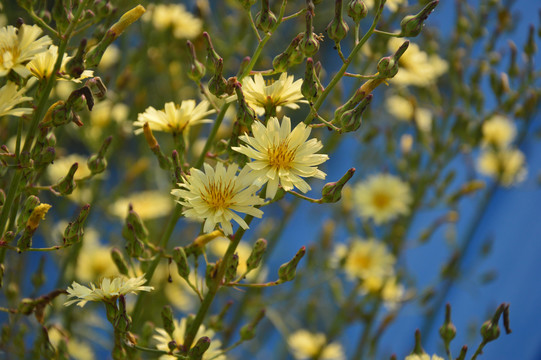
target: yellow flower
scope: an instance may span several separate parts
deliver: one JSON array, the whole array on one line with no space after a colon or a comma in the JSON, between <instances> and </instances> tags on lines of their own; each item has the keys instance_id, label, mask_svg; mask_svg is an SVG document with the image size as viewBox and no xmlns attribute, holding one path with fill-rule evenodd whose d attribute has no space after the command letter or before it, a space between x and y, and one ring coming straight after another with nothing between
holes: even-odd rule
<instances>
[{"instance_id":1,"label":"yellow flower","mask_svg":"<svg viewBox=\"0 0 541 360\"><path fill-rule=\"evenodd\" d=\"M364 279L361 288L364 292L376 294L379 294L387 307L391 308L391 309L396 307L398 303L404 299L404 293L405 293L403 285L397 283L397 279L395 275L383 277L379 276L371 276Z\"/></svg>"},{"instance_id":2,"label":"yellow flower","mask_svg":"<svg viewBox=\"0 0 541 360\"><path fill-rule=\"evenodd\" d=\"M293 333L288 337L287 342L295 358L299 360L310 359L319 354L319 359L326 360L341 360L345 359L344 351L339 343L334 342L328 345L326 337L323 333L312 333L306 330L302 329Z\"/></svg>"},{"instance_id":3,"label":"yellow flower","mask_svg":"<svg viewBox=\"0 0 541 360\"><path fill-rule=\"evenodd\" d=\"M436 355L432 355L432 357L426 353L421 355L414 354L407 356L406 356L405 360L444 360L443 358Z\"/></svg>"},{"instance_id":4,"label":"yellow flower","mask_svg":"<svg viewBox=\"0 0 541 360\"><path fill-rule=\"evenodd\" d=\"M14 82L8 81L5 85L0 88L0 117L7 115L17 116L18 117L29 114L33 112L33 108L13 108L17 105L23 102L32 100L32 97L23 96L26 88L17 89L17 86Z\"/></svg>"},{"instance_id":5,"label":"yellow flower","mask_svg":"<svg viewBox=\"0 0 541 360\"><path fill-rule=\"evenodd\" d=\"M58 57L58 47L52 44L47 51L37 54L26 66L35 77L39 79L45 79L51 76ZM60 71L61 75L67 76L65 68L66 63L72 58L66 54L63 55ZM70 79L75 82L80 83L82 79L88 78L93 76L93 71L89 70L84 70L80 77L76 79ZM64 77L60 77L60 79L65 79Z\"/></svg>"},{"instance_id":6,"label":"yellow flower","mask_svg":"<svg viewBox=\"0 0 541 360\"><path fill-rule=\"evenodd\" d=\"M253 170L249 176L254 179L255 186L262 186L267 183L266 197L274 198L279 184L287 191L297 188L304 193L312 189L302 177L315 177L323 180L327 175L316 167L330 158L324 154L314 154L324 146L318 139L307 140L312 129L301 122L292 131L290 119L284 116L281 125L276 117L270 118L266 127L257 120L252 127L253 137L244 134L238 138L249 146L232 147L232 149L254 159L246 166Z\"/></svg>"},{"instance_id":7,"label":"yellow flower","mask_svg":"<svg viewBox=\"0 0 541 360\"><path fill-rule=\"evenodd\" d=\"M412 199L411 191L407 183L392 175L388 174L380 174L369 177L366 181L356 184L354 191L355 201L359 214L363 217L373 218L376 224L380 224L391 220L399 215L407 215L410 211L410 206Z\"/></svg>"},{"instance_id":8,"label":"yellow flower","mask_svg":"<svg viewBox=\"0 0 541 360\"><path fill-rule=\"evenodd\" d=\"M411 85L425 87L435 83L438 77L447 72L448 66L447 62L436 55L429 55L421 50L417 44L410 42L408 49L404 53L399 60L399 71L390 81L397 85ZM393 52L397 50L403 43L403 39L393 38L389 41L389 50Z\"/></svg>"},{"instance_id":9,"label":"yellow flower","mask_svg":"<svg viewBox=\"0 0 541 360\"><path fill-rule=\"evenodd\" d=\"M50 180L54 182L58 181L66 175L73 164L77 162L78 166L77 170L75 173L74 178L76 181L84 178L91 175L91 172L87 164L87 159L81 155L77 154L70 154L70 155L60 158L55 159L54 163L47 167L47 173Z\"/></svg>"},{"instance_id":10,"label":"yellow flower","mask_svg":"<svg viewBox=\"0 0 541 360\"><path fill-rule=\"evenodd\" d=\"M23 77L30 76L30 71L26 68L24 64L32 59L36 55L42 52L46 51L48 45L52 43L51 39L47 35L37 39L42 32L41 28L37 25L28 25L24 24L18 29L10 25L0 29L0 76L4 76L8 74L10 70L13 70Z\"/></svg>"},{"instance_id":11,"label":"yellow flower","mask_svg":"<svg viewBox=\"0 0 541 360\"><path fill-rule=\"evenodd\" d=\"M203 22L198 18L194 17L191 13L187 11L184 5L180 4L159 4L152 7L148 13L144 16L144 20L147 21L151 20L155 28L159 30L164 30L171 27L175 38L182 39L192 39L201 34Z\"/></svg>"},{"instance_id":12,"label":"yellow flower","mask_svg":"<svg viewBox=\"0 0 541 360\"><path fill-rule=\"evenodd\" d=\"M391 12L395 12L398 10L399 6L406 6L407 4L407 0L387 0L385 4L385 8L386 6ZM375 4L375 0L364 0L365 3L368 8L373 8Z\"/></svg>"},{"instance_id":13,"label":"yellow flower","mask_svg":"<svg viewBox=\"0 0 541 360\"><path fill-rule=\"evenodd\" d=\"M174 340L179 347L184 343L184 337L186 332L187 322L185 318L178 321L173 319L175 327L172 338L163 328L156 328L157 335L152 336L157 342L156 348L163 351L169 351L168 343ZM202 360L226 360L226 356L220 353L222 352L221 347L221 341L213 338L215 334L213 330L207 329L201 324L195 337L194 345L198 338L205 336L208 337L211 341L210 345L206 352L202 355ZM177 359L176 357L168 355L162 355L159 360Z\"/></svg>"},{"instance_id":14,"label":"yellow flower","mask_svg":"<svg viewBox=\"0 0 541 360\"><path fill-rule=\"evenodd\" d=\"M365 240L358 238L352 241L349 251L345 254L346 258L344 264L344 269L347 275L352 278L368 279L373 278L385 279L393 275L394 271L393 267L395 262L395 257L389 252L384 244L373 239Z\"/></svg>"},{"instance_id":15,"label":"yellow flower","mask_svg":"<svg viewBox=\"0 0 541 360\"><path fill-rule=\"evenodd\" d=\"M72 337L69 337L64 329L62 329L57 326L52 326L47 330L49 341L55 348L59 347L61 341L65 342L67 347L67 351L71 359L78 360L94 360L95 356L92 348L87 342L83 342L79 341ZM58 356L59 354L55 354Z\"/></svg>"},{"instance_id":16,"label":"yellow flower","mask_svg":"<svg viewBox=\"0 0 541 360\"><path fill-rule=\"evenodd\" d=\"M274 115L281 110L282 105L292 109L297 109L300 107L295 103L308 103L303 98L301 91L302 79L294 81L294 75L288 76L285 72L281 74L279 79L269 85L266 84L261 74L257 74L252 78L247 78L243 81L242 88L246 101L254 110L259 116L263 115L267 112L270 115Z\"/></svg>"},{"instance_id":17,"label":"yellow flower","mask_svg":"<svg viewBox=\"0 0 541 360\"><path fill-rule=\"evenodd\" d=\"M147 121L152 130L159 131L169 132L175 135L183 134L186 141L187 139L190 127L197 124L211 122L212 120L206 118L206 116L215 112L215 110L209 109L209 103L205 100L201 101L197 106L195 100L183 100L180 105L175 105L172 101L165 104L164 110L157 110L153 107L148 107L145 112L138 115L138 120L133 123L140 128L135 130L135 134L139 134L143 133L143 126Z\"/></svg>"},{"instance_id":18,"label":"yellow flower","mask_svg":"<svg viewBox=\"0 0 541 360\"><path fill-rule=\"evenodd\" d=\"M114 215L122 219L126 217L128 213L128 208L131 203L134 210L143 220L159 218L169 214L175 204L168 195L158 191L154 191L150 190L132 194L128 197L119 199L109 206L109 211Z\"/></svg>"},{"instance_id":19,"label":"yellow flower","mask_svg":"<svg viewBox=\"0 0 541 360\"><path fill-rule=\"evenodd\" d=\"M100 244L98 232L92 228L85 228L84 237L81 250L78 255L75 270L76 279L80 281L87 282L106 277L111 277L119 275L118 270L112 258L111 253L112 246L105 246ZM61 229L63 230L67 224L62 224Z\"/></svg>"},{"instance_id":20,"label":"yellow flower","mask_svg":"<svg viewBox=\"0 0 541 360\"><path fill-rule=\"evenodd\" d=\"M421 131L428 132L432 129L432 115L429 109L422 108L417 106L409 100L397 95L386 98L386 106L389 113L399 120L409 121L413 120Z\"/></svg>"},{"instance_id":21,"label":"yellow flower","mask_svg":"<svg viewBox=\"0 0 541 360\"><path fill-rule=\"evenodd\" d=\"M477 168L480 173L499 180L503 186L509 186L521 182L526 178L527 172L525 165L525 158L523 153L517 149L508 149L506 148L495 151L491 150L484 151L478 160Z\"/></svg>"},{"instance_id":22,"label":"yellow flower","mask_svg":"<svg viewBox=\"0 0 541 360\"><path fill-rule=\"evenodd\" d=\"M88 301L115 301L119 296L131 293L135 294L139 291L150 291L154 289L152 286L142 286L147 281L143 275L136 278L126 278L122 276L119 276L112 279L108 278L102 279L98 287L92 283L90 283L90 288L79 284L75 282L67 289L68 295L68 299L75 298L65 302L64 305L68 306L75 303L82 308Z\"/></svg>"},{"instance_id":23,"label":"yellow flower","mask_svg":"<svg viewBox=\"0 0 541 360\"><path fill-rule=\"evenodd\" d=\"M499 148L505 148L512 142L515 137L516 133L516 128L513 122L506 117L499 115L494 115L483 123L482 130L483 137L482 140L483 145L493 145Z\"/></svg>"},{"instance_id":24,"label":"yellow flower","mask_svg":"<svg viewBox=\"0 0 541 360\"><path fill-rule=\"evenodd\" d=\"M233 234L231 220L235 220L243 229L248 229L248 225L236 212L248 214L257 217L261 217L263 212L253 206L261 205L265 202L255 194L259 188L251 183L247 175L249 171L248 167L244 167L236 177L238 165L232 164L226 169L222 163L218 163L215 170L209 164L204 164L204 172L194 168L190 170L191 174L184 177L184 182L179 184L180 188L171 191L172 195L179 197L178 202L186 208L183 213L186 217L204 221L203 233L208 233L214 230L218 223L225 235Z\"/></svg>"}]
</instances>

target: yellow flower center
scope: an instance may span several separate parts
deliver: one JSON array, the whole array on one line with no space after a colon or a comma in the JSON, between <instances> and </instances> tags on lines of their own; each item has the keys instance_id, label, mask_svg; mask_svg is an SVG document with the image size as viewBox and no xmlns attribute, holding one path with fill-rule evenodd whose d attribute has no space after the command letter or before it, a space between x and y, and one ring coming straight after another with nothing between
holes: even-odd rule
<instances>
[{"instance_id":1,"label":"yellow flower center","mask_svg":"<svg viewBox=\"0 0 541 360\"><path fill-rule=\"evenodd\" d=\"M296 148L289 148L288 142L284 141L277 146L272 147L268 149L268 159L270 166L276 169L283 169L287 170L291 168L291 163L294 161L296 153Z\"/></svg>"},{"instance_id":2,"label":"yellow flower center","mask_svg":"<svg viewBox=\"0 0 541 360\"><path fill-rule=\"evenodd\" d=\"M375 193L372 198L373 204L376 208L380 209L384 209L388 207L391 201L391 199L389 195L385 193Z\"/></svg>"},{"instance_id":3,"label":"yellow flower center","mask_svg":"<svg viewBox=\"0 0 541 360\"><path fill-rule=\"evenodd\" d=\"M201 198L208 204L210 208L214 210L225 209L229 208L233 203L231 200L233 196L233 191L231 183L224 185L220 180L218 183L210 184L205 187L206 191L206 194L201 194Z\"/></svg>"},{"instance_id":4,"label":"yellow flower center","mask_svg":"<svg viewBox=\"0 0 541 360\"><path fill-rule=\"evenodd\" d=\"M362 269L369 269L372 265L372 257L368 254L358 254L354 256L353 261L357 268Z\"/></svg>"}]
</instances>

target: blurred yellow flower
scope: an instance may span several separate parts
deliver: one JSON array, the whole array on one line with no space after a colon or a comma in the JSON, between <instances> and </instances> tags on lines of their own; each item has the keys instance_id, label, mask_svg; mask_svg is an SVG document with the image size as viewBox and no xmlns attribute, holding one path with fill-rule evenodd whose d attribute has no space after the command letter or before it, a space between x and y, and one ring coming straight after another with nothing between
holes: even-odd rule
<instances>
[{"instance_id":1,"label":"blurred yellow flower","mask_svg":"<svg viewBox=\"0 0 541 360\"><path fill-rule=\"evenodd\" d=\"M500 115L495 115L485 121L482 126L482 144L485 146L489 145L493 145L499 148L504 148L508 146L514 139L516 135L516 128L514 124L511 120L504 116Z\"/></svg>"},{"instance_id":2,"label":"blurred yellow flower","mask_svg":"<svg viewBox=\"0 0 541 360\"><path fill-rule=\"evenodd\" d=\"M400 215L407 215L410 211L410 205L412 201L411 191L409 185L393 175L386 174L373 175L363 182L358 183L354 189L355 202L359 213L361 217L373 218L376 224L380 224L391 220Z\"/></svg>"},{"instance_id":3,"label":"blurred yellow flower","mask_svg":"<svg viewBox=\"0 0 541 360\"><path fill-rule=\"evenodd\" d=\"M279 79L267 85L261 74L256 74L253 78L249 77L243 80L242 88L247 104L260 116L265 114L274 115L281 110L282 105L292 109L299 109L298 103L307 103L303 98L301 91L302 79L294 81L294 75L288 76L285 72L280 75Z\"/></svg>"},{"instance_id":4,"label":"blurred yellow flower","mask_svg":"<svg viewBox=\"0 0 541 360\"><path fill-rule=\"evenodd\" d=\"M87 159L81 155L77 154L70 154L70 155L63 157L55 159L53 163L47 167L47 175L51 181L56 182L63 178L68 172L70 168L74 163L78 163L78 167L73 179L80 180L92 174L87 164Z\"/></svg>"},{"instance_id":5,"label":"blurred yellow flower","mask_svg":"<svg viewBox=\"0 0 541 360\"><path fill-rule=\"evenodd\" d=\"M426 353L421 355L414 354L407 356L406 356L405 360L444 360L443 358L436 355L432 355L432 357Z\"/></svg>"},{"instance_id":6,"label":"blurred yellow flower","mask_svg":"<svg viewBox=\"0 0 541 360\"><path fill-rule=\"evenodd\" d=\"M299 360L309 359L313 358L319 354L318 359L327 360L341 360L345 359L345 355L342 346L338 343L335 342L327 344L326 336L322 333L312 333L306 330L302 329L291 334L287 340L288 346L290 347L294 357Z\"/></svg>"},{"instance_id":7,"label":"blurred yellow flower","mask_svg":"<svg viewBox=\"0 0 541 360\"><path fill-rule=\"evenodd\" d=\"M382 277L378 276L371 276L364 279L361 285L362 291L375 294L379 294L387 307L391 308L395 308L398 303L404 299L405 291L403 285L398 283L396 276L391 276Z\"/></svg>"},{"instance_id":8,"label":"blurred yellow flower","mask_svg":"<svg viewBox=\"0 0 541 360\"><path fill-rule=\"evenodd\" d=\"M186 318L179 320L173 320L175 327L172 338L164 329L160 328L154 330L158 333L152 337L157 343L156 348L163 351L170 351L168 344L174 340L179 347L184 343L184 338L186 331L187 323ZM212 329L207 329L202 324L199 328L195 337L196 340L204 336L208 337L211 341L210 345L206 352L202 355L202 360L225 360L227 359L225 355L221 354L221 341L217 339L213 339L215 333ZM163 355L158 359L162 360L177 359L177 357L168 355ZM195 340L193 345L195 344Z\"/></svg>"},{"instance_id":9,"label":"blurred yellow flower","mask_svg":"<svg viewBox=\"0 0 541 360\"><path fill-rule=\"evenodd\" d=\"M6 76L12 69L24 78L30 75L30 71L25 67L25 63L29 61L38 54L47 50L47 46L52 43L51 39L46 35L38 39L42 32L41 28L37 25L30 25L24 24L18 29L11 25L0 28L0 76Z\"/></svg>"},{"instance_id":10,"label":"blurred yellow flower","mask_svg":"<svg viewBox=\"0 0 541 360\"><path fill-rule=\"evenodd\" d=\"M424 132L430 132L432 125L432 113L426 108L417 107L413 102L401 96L395 95L386 98L385 100L387 111L397 119L405 121L414 121L419 129Z\"/></svg>"},{"instance_id":11,"label":"blurred yellow flower","mask_svg":"<svg viewBox=\"0 0 541 360\"><path fill-rule=\"evenodd\" d=\"M252 248L248 243L244 241L240 241L235 251L238 255L239 263L237 269L237 275L239 276L245 273L247 269L246 261L251 254ZM224 256L229 245L231 241L226 237L219 237L212 240L207 246L211 253L217 256L222 257ZM248 274L246 278L250 281L262 281L266 275L267 269L263 268L258 271L253 271Z\"/></svg>"},{"instance_id":12,"label":"blurred yellow flower","mask_svg":"<svg viewBox=\"0 0 541 360\"><path fill-rule=\"evenodd\" d=\"M66 343L67 351L71 359L78 360L91 360L95 359L95 355L92 348L88 343L79 341L67 335L64 329L61 329L56 326L52 326L47 330L49 342L57 349L61 341L63 341Z\"/></svg>"},{"instance_id":13,"label":"blurred yellow flower","mask_svg":"<svg viewBox=\"0 0 541 360\"><path fill-rule=\"evenodd\" d=\"M392 83L405 86L410 85L425 87L430 85L436 82L437 78L447 72L448 66L447 62L436 55L429 55L421 50L417 44L410 42L408 49L404 53L399 60L399 72L389 81ZM394 52L403 44L404 40L397 38L391 38L388 45L390 51Z\"/></svg>"},{"instance_id":14,"label":"blurred yellow flower","mask_svg":"<svg viewBox=\"0 0 541 360\"><path fill-rule=\"evenodd\" d=\"M387 7L391 12L395 12L398 10L399 6L406 6L407 4L407 0L387 0L385 3L385 7ZM364 0L364 2L369 9L373 8L375 4L375 0Z\"/></svg>"},{"instance_id":15,"label":"blurred yellow flower","mask_svg":"<svg viewBox=\"0 0 541 360\"><path fill-rule=\"evenodd\" d=\"M27 101L31 101L32 97L23 96L26 88L17 89L17 86L14 82L8 81L5 85L0 88L0 117L7 115L10 115L18 117L25 115L31 114L34 110L31 108L14 108L19 104Z\"/></svg>"},{"instance_id":16,"label":"blurred yellow flower","mask_svg":"<svg viewBox=\"0 0 541 360\"><path fill-rule=\"evenodd\" d=\"M111 67L118 62L118 61L121 57L121 52L117 46L113 44L112 44L107 47L99 63L98 68L98 69L103 70L109 69Z\"/></svg>"},{"instance_id":17,"label":"blurred yellow flower","mask_svg":"<svg viewBox=\"0 0 541 360\"><path fill-rule=\"evenodd\" d=\"M526 178L527 172L525 164L525 156L519 149L512 149L504 148L506 149L492 150L485 150L480 156L478 160L477 167L479 172L490 177L497 179L502 185L507 186L522 182Z\"/></svg>"},{"instance_id":18,"label":"blurred yellow flower","mask_svg":"<svg viewBox=\"0 0 541 360\"><path fill-rule=\"evenodd\" d=\"M58 57L58 47L55 45L50 45L47 51L42 52L36 55L26 66L30 71L32 75L39 79L45 79L51 76ZM72 57L64 54L59 72L63 75L58 78L65 79L66 74L65 65ZM79 83L83 79L88 78L93 76L93 71L89 70L84 70L80 77L76 79L69 79Z\"/></svg>"},{"instance_id":19,"label":"blurred yellow flower","mask_svg":"<svg viewBox=\"0 0 541 360\"><path fill-rule=\"evenodd\" d=\"M169 195L159 191L151 190L131 194L127 197L118 199L109 206L109 211L114 215L122 219L127 217L129 204L131 204L134 210L143 220L159 218L165 216L170 213L174 205L174 202Z\"/></svg>"},{"instance_id":20,"label":"blurred yellow flower","mask_svg":"<svg viewBox=\"0 0 541 360\"><path fill-rule=\"evenodd\" d=\"M141 127L135 130L135 134L139 134L143 133L143 126L147 121L152 130L159 131L169 132L174 135L178 135L182 134L186 141L188 136L190 127L197 124L210 122L213 120L205 118L216 111L209 108L209 103L205 100L201 101L197 106L195 100L183 100L180 105L170 102L165 104L164 110L157 110L152 106L147 108L144 113L138 114L138 120L134 122L134 126Z\"/></svg>"},{"instance_id":21,"label":"blurred yellow flower","mask_svg":"<svg viewBox=\"0 0 541 360\"><path fill-rule=\"evenodd\" d=\"M194 168L190 170L191 174L184 177L184 182L179 184L180 189L172 189L171 194L179 198L178 202L186 208L183 213L186 217L204 221L203 233L212 232L218 224L225 235L233 234L231 220L235 220L243 229L249 229L248 224L236 212L248 214L258 218L262 217L263 212L254 206L263 205L264 200L255 194L259 187L253 185L247 175L249 171L247 166L243 168L237 176L238 165L232 164L226 169L222 163L218 163L215 169L205 163L204 168L205 172Z\"/></svg>"},{"instance_id":22,"label":"blurred yellow flower","mask_svg":"<svg viewBox=\"0 0 541 360\"><path fill-rule=\"evenodd\" d=\"M158 4L156 5L150 6L143 18L146 21L151 21L154 27L159 30L165 30L171 27L174 37L180 39L192 39L201 34L203 24L201 20L195 17L189 12L188 12L183 4Z\"/></svg>"},{"instance_id":23,"label":"blurred yellow flower","mask_svg":"<svg viewBox=\"0 0 541 360\"><path fill-rule=\"evenodd\" d=\"M77 280L84 282L89 282L106 277L111 277L120 275L116 266L111 256L112 247L102 245L99 240L99 234L94 228L85 228L84 239L82 243L82 247L78 255L75 270L75 276ZM60 227L63 229L68 224L64 224Z\"/></svg>"},{"instance_id":24,"label":"blurred yellow flower","mask_svg":"<svg viewBox=\"0 0 541 360\"><path fill-rule=\"evenodd\" d=\"M364 279L375 278L384 279L393 275L394 269L395 257L389 252L384 244L374 239L365 240L357 238L352 241L349 250L345 255L344 269L347 275L351 278L357 278Z\"/></svg>"},{"instance_id":25,"label":"blurred yellow flower","mask_svg":"<svg viewBox=\"0 0 541 360\"><path fill-rule=\"evenodd\" d=\"M90 283L90 288L79 284L75 282L67 289L68 295L68 299L72 299L65 302L64 305L68 306L75 303L80 307L82 307L89 301L115 301L121 295L125 295L131 293L135 294L139 291L150 291L154 289L152 286L143 286L147 281L144 275L136 278L127 278L122 276L118 276L112 279L108 278L102 279L98 287L92 283Z\"/></svg>"},{"instance_id":26,"label":"blurred yellow flower","mask_svg":"<svg viewBox=\"0 0 541 360\"><path fill-rule=\"evenodd\" d=\"M301 122L292 131L290 119L284 115L281 125L276 117L269 118L266 128L260 121L255 121L252 127L253 137L246 135L239 136L240 140L246 144L239 147L232 147L232 149L245 155L254 160L246 165L252 170L249 176L254 179L254 185L260 187L267 183L266 197L273 199L280 184L285 191L297 188L304 193L312 189L302 177L312 177L324 179L327 175L316 167L330 158L324 154L314 154L323 147L321 141L314 139L307 140L312 129Z\"/></svg>"}]
</instances>

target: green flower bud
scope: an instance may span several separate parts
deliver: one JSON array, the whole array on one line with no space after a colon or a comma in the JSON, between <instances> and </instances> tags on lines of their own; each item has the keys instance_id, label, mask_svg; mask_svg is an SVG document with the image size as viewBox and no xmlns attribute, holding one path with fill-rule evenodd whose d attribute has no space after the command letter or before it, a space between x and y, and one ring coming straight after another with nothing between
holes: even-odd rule
<instances>
[{"instance_id":1,"label":"green flower bud","mask_svg":"<svg viewBox=\"0 0 541 360\"><path fill-rule=\"evenodd\" d=\"M117 248L113 248L111 251L111 256L117 268L120 273L126 276L128 276L129 272L127 263L125 261L121 252Z\"/></svg>"},{"instance_id":2,"label":"green flower bud","mask_svg":"<svg viewBox=\"0 0 541 360\"><path fill-rule=\"evenodd\" d=\"M530 25L529 28L528 40L524 46L524 53L529 57L533 57L537 50L537 47L534 36L534 30L535 30L533 25Z\"/></svg>"},{"instance_id":3,"label":"green flower bud","mask_svg":"<svg viewBox=\"0 0 541 360\"><path fill-rule=\"evenodd\" d=\"M218 268L217 264L213 263L208 263L206 267L205 276L206 285L210 288L215 280L216 274Z\"/></svg>"},{"instance_id":4,"label":"green flower bud","mask_svg":"<svg viewBox=\"0 0 541 360\"><path fill-rule=\"evenodd\" d=\"M451 321L451 306L448 304L446 304L445 322L444 323L440 328L439 330L440 336L445 343L448 344L453 340L456 335L456 328L452 322Z\"/></svg>"},{"instance_id":5,"label":"green flower bud","mask_svg":"<svg viewBox=\"0 0 541 360\"><path fill-rule=\"evenodd\" d=\"M198 60L196 55L195 48L192 42L188 40L187 43L191 61L190 64L190 70L188 73L188 77L194 81L198 83L205 74L206 70L205 66Z\"/></svg>"},{"instance_id":6,"label":"green flower bud","mask_svg":"<svg viewBox=\"0 0 541 360\"><path fill-rule=\"evenodd\" d=\"M428 4L416 15L409 15L403 18L400 24L401 28L400 36L405 37L416 37L421 31L424 25L424 22L433 11L438 4L440 0L434 0Z\"/></svg>"},{"instance_id":7,"label":"green flower bud","mask_svg":"<svg viewBox=\"0 0 541 360\"><path fill-rule=\"evenodd\" d=\"M262 7L261 11L256 14L255 23L257 28L262 31L266 33L270 31L277 23L277 19L274 13L270 9L270 4L269 0L262 0Z\"/></svg>"},{"instance_id":8,"label":"green flower bud","mask_svg":"<svg viewBox=\"0 0 541 360\"><path fill-rule=\"evenodd\" d=\"M259 267L260 264L267 247L267 241L261 238L256 241L248 258L246 261L247 271L250 271L258 267Z\"/></svg>"},{"instance_id":9,"label":"green flower bud","mask_svg":"<svg viewBox=\"0 0 541 360\"><path fill-rule=\"evenodd\" d=\"M295 50L299 44L304 35L301 33L294 38L284 52L276 56L273 60L272 64L275 72L282 72L286 71L290 64L290 60L294 54Z\"/></svg>"},{"instance_id":10,"label":"green flower bud","mask_svg":"<svg viewBox=\"0 0 541 360\"><path fill-rule=\"evenodd\" d=\"M112 136L108 136L104 141L97 154L92 155L88 160L87 164L92 174L98 174L104 171L107 165L107 161L104 157L107 150L112 140Z\"/></svg>"},{"instance_id":11,"label":"green flower bud","mask_svg":"<svg viewBox=\"0 0 541 360\"><path fill-rule=\"evenodd\" d=\"M349 29L348 25L344 21L342 15L342 0L335 0L335 15L333 19L329 24L326 29L329 38L333 40L336 43L338 43L347 36L347 33Z\"/></svg>"},{"instance_id":12,"label":"green flower bud","mask_svg":"<svg viewBox=\"0 0 541 360\"><path fill-rule=\"evenodd\" d=\"M310 57L317 53L319 49L319 42L314 33L313 32L312 19L314 15L312 11L306 11L306 31L301 41L300 40L299 48L306 57Z\"/></svg>"},{"instance_id":13,"label":"green flower bud","mask_svg":"<svg viewBox=\"0 0 541 360\"><path fill-rule=\"evenodd\" d=\"M185 254L184 248L180 247L176 247L173 251L173 259L177 265L177 269L179 274L182 278L186 278L188 277L190 273L190 269L186 253Z\"/></svg>"},{"instance_id":14,"label":"green flower bud","mask_svg":"<svg viewBox=\"0 0 541 360\"><path fill-rule=\"evenodd\" d=\"M265 315L265 310L263 309L258 312L258 313L254 319L249 323L243 326L239 331L241 340L245 341L253 339L255 336L255 329L258 324L263 318Z\"/></svg>"},{"instance_id":15,"label":"green flower bud","mask_svg":"<svg viewBox=\"0 0 541 360\"><path fill-rule=\"evenodd\" d=\"M407 49L409 45L409 41L405 41L397 50L393 56L389 57L385 57L380 60L377 66L378 72L380 76L387 78L391 78L395 76L398 71L398 65L399 59L402 55Z\"/></svg>"},{"instance_id":16,"label":"green flower bud","mask_svg":"<svg viewBox=\"0 0 541 360\"><path fill-rule=\"evenodd\" d=\"M306 248L303 246L296 254L293 259L286 263L280 266L278 273L280 282L285 282L293 280L296 274L296 269L299 262L306 253Z\"/></svg>"},{"instance_id":17,"label":"green flower bud","mask_svg":"<svg viewBox=\"0 0 541 360\"><path fill-rule=\"evenodd\" d=\"M349 132L356 131L360 127L362 120L362 115L370 103L374 95L370 94L364 98L357 106L357 107L344 113L341 119L341 131L345 132Z\"/></svg>"},{"instance_id":18,"label":"green flower bud","mask_svg":"<svg viewBox=\"0 0 541 360\"><path fill-rule=\"evenodd\" d=\"M225 283L229 283L233 281L235 279L239 262L239 258L237 253L235 253L230 260L227 267L225 271Z\"/></svg>"},{"instance_id":19,"label":"green flower bud","mask_svg":"<svg viewBox=\"0 0 541 360\"><path fill-rule=\"evenodd\" d=\"M53 189L63 195L67 195L71 194L77 185L74 179L75 172L76 172L78 168L78 164L76 161L70 168L67 175L58 183L52 186Z\"/></svg>"},{"instance_id":20,"label":"green flower bud","mask_svg":"<svg viewBox=\"0 0 541 360\"><path fill-rule=\"evenodd\" d=\"M352 18L354 22L358 24L359 22L367 16L368 12L368 10L366 4L361 0L351 0L347 6L347 12L348 16Z\"/></svg>"},{"instance_id":21,"label":"green flower bud","mask_svg":"<svg viewBox=\"0 0 541 360\"><path fill-rule=\"evenodd\" d=\"M40 199L36 196L30 195L25 201L16 222L17 228L17 232L22 231L25 227L28 220L33 211L40 203Z\"/></svg>"},{"instance_id":22,"label":"green flower bud","mask_svg":"<svg viewBox=\"0 0 541 360\"><path fill-rule=\"evenodd\" d=\"M83 239L84 231L83 227L86 220L88 216L90 210L90 206L91 205L87 204L82 207L80 212L78 216L75 221L69 223L64 232L63 237L63 243L66 245L70 245L80 241Z\"/></svg>"},{"instance_id":23,"label":"green flower bud","mask_svg":"<svg viewBox=\"0 0 541 360\"><path fill-rule=\"evenodd\" d=\"M355 168L351 168L336 182L327 183L322 190L322 203L335 203L341 199L341 192L344 186L351 178L355 172Z\"/></svg>"},{"instance_id":24,"label":"green flower bud","mask_svg":"<svg viewBox=\"0 0 541 360\"><path fill-rule=\"evenodd\" d=\"M491 320L484 322L481 328L480 332L483 338L483 341L488 342L495 340L499 337L500 333L500 331L499 327L497 323L493 324Z\"/></svg>"},{"instance_id":25,"label":"green flower bud","mask_svg":"<svg viewBox=\"0 0 541 360\"><path fill-rule=\"evenodd\" d=\"M203 356L203 354L207 351L210 346L211 342L210 338L204 336L200 338L199 339L196 343L190 350L188 353L188 359L191 360L201 360Z\"/></svg>"},{"instance_id":26,"label":"green flower bud","mask_svg":"<svg viewBox=\"0 0 541 360\"><path fill-rule=\"evenodd\" d=\"M254 110L248 105L246 101L241 88L242 88L241 84L237 82L235 85L235 91L237 96L238 102L237 117L236 115L237 123L250 129L252 125L256 118L256 114Z\"/></svg>"},{"instance_id":27,"label":"green flower bud","mask_svg":"<svg viewBox=\"0 0 541 360\"><path fill-rule=\"evenodd\" d=\"M315 72L314 65L312 58L308 58L306 62L306 67L305 74L301 88L301 92L305 98L311 102L315 102L321 91L318 81L317 76Z\"/></svg>"},{"instance_id":28,"label":"green flower bud","mask_svg":"<svg viewBox=\"0 0 541 360\"><path fill-rule=\"evenodd\" d=\"M226 94L227 90L227 83L226 79L222 76L223 68L223 60L221 57L217 62L217 63L213 77L209 81L208 86L209 92L218 97L222 96L222 95Z\"/></svg>"},{"instance_id":29,"label":"green flower bud","mask_svg":"<svg viewBox=\"0 0 541 360\"><path fill-rule=\"evenodd\" d=\"M164 306L161 312L161 316L163 324L163 327L167 333L171 338L174 338L173 334L175 329L174 319L173 315L173 311L171 307L167 305L165 306Z\"/></svg>"}]
</instances>

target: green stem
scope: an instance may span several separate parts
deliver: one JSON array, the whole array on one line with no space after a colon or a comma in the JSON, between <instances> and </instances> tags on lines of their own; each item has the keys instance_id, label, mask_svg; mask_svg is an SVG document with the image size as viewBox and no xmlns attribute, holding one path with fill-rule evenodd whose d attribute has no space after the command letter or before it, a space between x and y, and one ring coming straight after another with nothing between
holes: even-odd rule
<instances>
[{"instance_id":1,"label":"green stem","mask_svg":"<svg viewBox=\"0 0 541 360\"><path fill-rule=\"evenodd\" d=\"M482 354L482 350L487 343L484 339L479 345L476 351L472 357L471 360L473 360L477 359L477 356Z\"/></svg>"}]
</instances>

